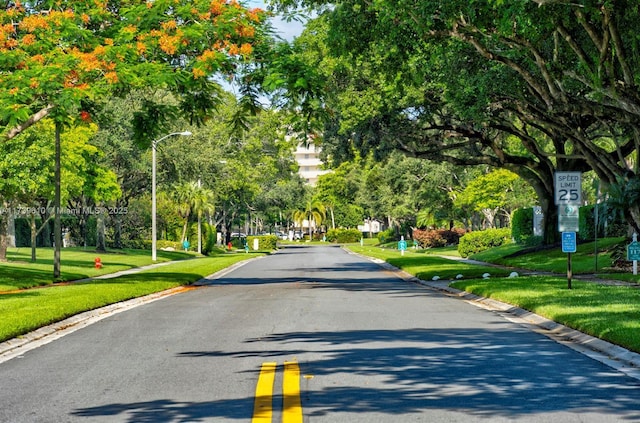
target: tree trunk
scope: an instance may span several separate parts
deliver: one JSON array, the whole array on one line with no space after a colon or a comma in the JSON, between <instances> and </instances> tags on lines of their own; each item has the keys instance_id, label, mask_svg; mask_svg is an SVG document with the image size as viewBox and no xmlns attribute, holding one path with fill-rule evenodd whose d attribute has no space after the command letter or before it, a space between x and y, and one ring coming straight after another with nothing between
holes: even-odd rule
<instances>
[{"instance_id":1,"label":"tree trunk","mask_svg":"<svg viewBox=\"0 0 640 423\"><path fill-rule=\"evenodd\" d=\"M117 213L113 216L114 232L114 248L118 249L122 249L122 215L118 213Z\"/></svg>"},{"instance_id":2,"label":"tree trunk","mask_svg":"<svg viewBox=\"0 0 640 423\"><path fill-rule=\"evenodd\" d=\"M30 228L31 250L31 260L32 262L36 262L37 235L36 218L35 214L31 214L30 224Z\"/></svg>"},{"instance_id":3,"label":"tree trunk","mask_svg":"<svg viewBox=\"0 0 640 423\"><path fill-rule=\"evenodd\" d=\"M61 124L56 122L55 133L55 153L54 182L54 188L55 192L54 197L54 250L53 273L54 280L60 279L61 273L61 252L62 238L61 215Z\"/></svg>"},{"instance_id":4,"label":"tree trunk","mask_svg":"<svg viewBox=\"0 0 640 423\"><path fill-rule=\"evenodd\" d=\"M183 243L185 241L187 233L188 227L189 218L188 215L185 219L185 224L184 222L183 229L181 239L181 243Z\"/></svg>"},{"instance_id":5,"label":"tree trunk","mask_svg":"<svg viewBox=\"0 0 640 423\"><path fill-rule=\"evenodd\" d=\"M7 235L8 219L6 213L0 213L0 262L7 262ZM7 208L5 204L5 209Z\"/></svg>"},{"instance_id":6,"label":"tree trunk","mask_svg":"<svg viewBox=\"0 0 640 423\"><path fill-rule=\"evenodd\" d=\"M7 215L7 226L8 224L7 233L8 237L7 242L7 246L11 248L15 248L16 246L15 217L12 211L10 209Z\"/></svg>"},{"instance_id":7,"label":"tree trunk","mask_svg":"<svg viewBox=\"0 0 640 423\"><path fill-rule=\"evenodd\" d=\"M101 252L107 252L106 247L105 224L105 217L104 213L99 213L96 218L97 218L96 233L96 251Z\"/></svg>"}]
</instances>

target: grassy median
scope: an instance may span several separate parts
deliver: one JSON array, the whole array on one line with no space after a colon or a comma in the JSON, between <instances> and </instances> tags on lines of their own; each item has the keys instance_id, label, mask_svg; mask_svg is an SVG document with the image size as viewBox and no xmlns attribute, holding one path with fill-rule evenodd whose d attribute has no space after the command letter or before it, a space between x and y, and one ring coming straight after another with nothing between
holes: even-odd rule
<instances>
[{"instance_id":1,"label":"grassy median","mask_svg":"<svg viewBox=\"0 0 640 423\"><path fill-rule=\"evenodd\" d=\"M151 251L139 250L120 250L101 253L80 248L66 248L61 251L61 276L59 281L69 281L87 278L152 264ZM0 291L29 288L36 286L50 285L53 281L53 248L38 248L36 262L31 262L31 250L27 248L10 248L7 253L8 262L0 264ZM157 262L161 262L187 259L195 257L193 253L159 251L157 253ZM98 257L103 264L102 269L96 269L93 262Z\"/></svg>"},{"instance_id":2,"label":"grassy median","mask_svg":"<svg viewBox=\"0 0 640 423\"><path fill-rule=\"evenodd\" d=\"M561 273L557 276L520 276L516 278L508 278L509 270L499 270L434 256L440 253L438 249L409 251L403 256L396 250L371 247L349 246L354 252L384 260L424 280L432 280L434 276L444 279L451 279L453 287L485 297L491 298L520 307L572 328L640 353L640 289L634 286L610 286L573 280L572 289L568 289L566 274L567 254L552 249L519 256L511 256L522 247L510 245L471 257L478 260L489 261L518 268ZM579 247L577 253L571 255L576 273L593 273L595 269L594 244L584 244ZM620 240L612 239L600 241L600 247L605 250L599 253L599 270L607 269L611 261L606 249ZM637 282L639 276L615 272L606 274L598 273L600 277ZM492 275L486 280L480 276L485 272ZM456 275L463 275L463 279L455 280Z\"/></svg>"},{"instance_id":3,"label":"grassy median","mask_svg":"<svg viewBox=\"0 0 640 423\"><path fill-rule=\"evenodd\" d=\"M197 258L177 262L146 270L133 274L115 278L73 283L67 285L30 289L5 291L0 293L0 341L5 341L51 323L59 321L78 313L133 298L161 291L181 285L188 285L235 263L256 256L241 254L225 254L220 256ZM18 279L27 280L30 273L29 268L18 268L12 267L14 274ZM79 260L75 265L82 269L92 264L92 260ZM119 261L125 263L129 261L123 254ZM66 264L63 256L63 267L72 265Z\"/></svg>"}]
</instances>

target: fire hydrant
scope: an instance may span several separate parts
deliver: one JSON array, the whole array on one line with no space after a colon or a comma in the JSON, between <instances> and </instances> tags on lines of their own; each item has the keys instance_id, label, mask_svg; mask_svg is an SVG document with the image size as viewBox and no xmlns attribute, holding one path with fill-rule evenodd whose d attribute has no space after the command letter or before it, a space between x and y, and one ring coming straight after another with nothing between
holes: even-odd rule
<instances>
[{"instance_id":1,"label":"fire hydrant","mask_svg":"<svg viewBox=\"0 0 640 423\"><path fill-rule=\"evenodd\" d=\"M94 261L95 268L97 269L101 269L103 265L101 261L100 257L96 257Z\"/></svg>"}]
</instances>

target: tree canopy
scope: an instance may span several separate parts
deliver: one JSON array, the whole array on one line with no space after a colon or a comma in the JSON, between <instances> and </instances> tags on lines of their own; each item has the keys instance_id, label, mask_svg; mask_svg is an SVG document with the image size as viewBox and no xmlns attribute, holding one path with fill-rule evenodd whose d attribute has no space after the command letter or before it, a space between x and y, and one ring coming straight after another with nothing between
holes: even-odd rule
<instances>
[{"instance_id":1,"label":"tree canopy","mask_svg":"<svg viewBox=\"0 0 640 423\"><path fill-rule=\"evenodd\" d=\"M334 5L323 0L281 1L274 2L283 9L300 5L317 9L319 16L309 32L298 41L296 57L307 57L317 69L327 72L323 98L316 115L325 117L325 145L334 145L333 154L349 154L353 146L383 156L395 148L417 157L463 165L488 165L507 169L526 179L536 191L545 212L547 227L554 226L556 214L552 201L554 170L594 171L604 183L614 183L618 177L637 179L636 160L638 140L640 58L634 26L639 14L636 1L581 0L576 2L529 0L515 2L493 1L419 1L386 0L371 2L348 0ZM636 206L630 213L632 225L640 221Z\"/></svg>"},{"instance_id":2,"label":"tree canopy","mask_svg":"<svg viewBox=\"0 0 640 423\"><path fill-rule=\"evenodd\" d=\"M0 12L0 120L6 138L11 138L49 114L67 125L70 118L91 119L91 104L108 96L151 87L162 87L182 94L177 109L200 122L215 103L216 85L208 77L214 73L234 73L235 63L249 57L262 32L260 26L266 14L258 9L247 9L233 1L175 1L171 0L141 1L130 0L98 2L58 1L44 1L35 2L10 2ZM149 104L145 121L139 114L141 130L150 129L150 124L166 111Z\"/></svg>"}]
</instances>

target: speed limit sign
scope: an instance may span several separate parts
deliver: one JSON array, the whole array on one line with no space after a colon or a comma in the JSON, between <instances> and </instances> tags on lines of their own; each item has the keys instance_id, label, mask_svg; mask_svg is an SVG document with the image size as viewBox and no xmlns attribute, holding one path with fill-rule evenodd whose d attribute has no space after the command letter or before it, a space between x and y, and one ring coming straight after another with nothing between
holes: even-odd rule
<instances>
[{"instance_id":1,"label":"speed limit sign","mask_svg":"<svg viewBox=\"0 0 640 423\"><path fill-rule=\"evenodd\" d=\"M575 204L581 204L581 172L560 172L555 172L555 178L554 182L555 194L554 196L556 205Z\"/></svg>"}]
</instances>

